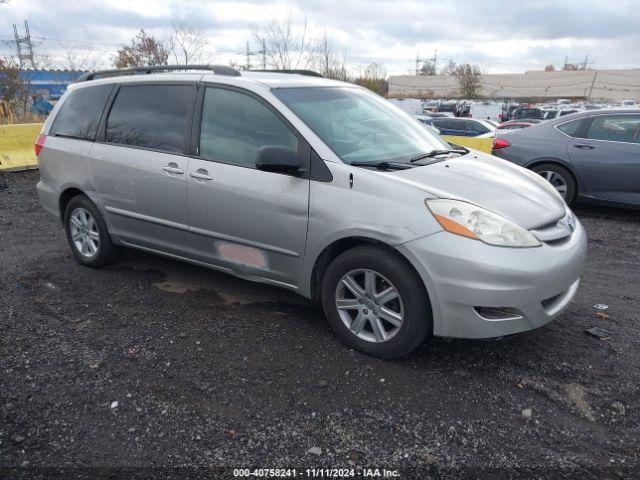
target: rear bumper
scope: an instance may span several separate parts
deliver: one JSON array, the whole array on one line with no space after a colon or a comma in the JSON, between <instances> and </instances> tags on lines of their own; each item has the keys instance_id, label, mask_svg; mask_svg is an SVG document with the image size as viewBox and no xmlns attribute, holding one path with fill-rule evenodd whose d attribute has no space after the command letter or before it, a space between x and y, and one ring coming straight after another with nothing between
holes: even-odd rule
<instances>
[{"instance_id":1,"label":"rear bumper","mask_svg":"<svg viewBox=\"0 0 640 480\"><path fill-rule=\"evenodd\" d=\"M437 336L468 338L488 338L504 336L537 328L551 321L563 312L575 295L586 259L587 243L586 233L580 223L576 221L576 227L570 238L561 244L551 245L545 244L536 248L506 248L491 246L481 242L442 232L395 247L412 262L424 281L431 301L433 314L433 333ZM475 307L516 309L520 312L507 318L488 318L479 314Z\"/></svg>"},{"instance_id":2,"label":"rear bumper","mask_svg":"<svg viewBox=\"0 0 640 480\"><path fill-rule=\"evenodd\" d=\"M60 213L59 208L58 195L51 186L41 180L37 184L36 188L39 199L41 204L45 210L60 219Z\"/></svg>"}]
</instances>

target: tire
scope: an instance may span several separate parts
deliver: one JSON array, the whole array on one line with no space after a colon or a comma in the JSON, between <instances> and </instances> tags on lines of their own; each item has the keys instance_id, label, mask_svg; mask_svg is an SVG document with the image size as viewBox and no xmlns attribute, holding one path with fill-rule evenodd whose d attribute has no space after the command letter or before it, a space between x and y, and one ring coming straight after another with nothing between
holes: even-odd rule
<instances>
[{"instance_id":1,"label":"tire","mask_svg":"<svg viewBox=\"0 0 640 480\"><path fill-rule=\"evenodd\" d=\"M78 262L83 265L94 268L102 267L112 263L116 260L118 251L111 239L102 216L96 206L84 195L77 195L70 200L66 206L64 218L64 226L68 242Z\"/></svg>"},{"instance_id":2,"label":"tire","mask_svg":"<svg viewBox=\"0 0 640 480\"><path fill-rule=\"evenodd\" d=\"M368 245L353 248L339 255L329 266L322 280L322 305L329 323L336 334L343 342L358 351L376 357L388 359L400 357L413 351L432 331L432 316L430 302L422 281L419 276L403 258L388 249ZM354 293L354 280L359 288L360 297ZM369 285L374 285L373 290L367 288L367 275L369 279ZM399 297L395 298L389 288L393 288ZM388 295L384 296L378 294L386 291ZM344 308L338 309L337 301ZM372 291L380 296L371 295ZM396 317L401 314L401 321ZM393 320L390 324L386 319ZM369 298L365 297L369 291Z\"/></svg>"},{"instance_id":3,"label":"tire","mask_svg":"<svg viewBox=\"0 0 640 480\"><path fill-rule=\"evenodd\" d=\"M567 205L571 205L575 200L577 193L577 187L573 175L566 169L556 164L547 163L536 166L531 170L539 174L553 185L563 197ZM559 189L563 184L564 181L564 192Z\"/></svg>"}]
</instances>

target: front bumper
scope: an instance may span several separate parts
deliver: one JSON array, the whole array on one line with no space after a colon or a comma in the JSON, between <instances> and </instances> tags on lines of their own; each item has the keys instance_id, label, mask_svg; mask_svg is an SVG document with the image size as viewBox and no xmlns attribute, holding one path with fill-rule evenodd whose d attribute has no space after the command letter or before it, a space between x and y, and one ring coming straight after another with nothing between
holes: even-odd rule
<instances>
[{"instance_id":1,"label":"front bumper","mask_svg":"<svg viewBox=\"0 0 640 480\"><path fill-rule=\"evenodd\" d=\"M587 242L586 232L577 220L573 234L562 242L534 248L508 248L492 246L476 240L472 240L446 232L441 232L400 245L396 247L414 266L424 281L430 298L433 314L433 334L437 336L465 338L488 338L504 336L537 328L549 322L562 313L575 295L586 260ZM517 309L521 314L503 318L488 318L479 314L475 307Z\"/></svg>"}]
</instances>

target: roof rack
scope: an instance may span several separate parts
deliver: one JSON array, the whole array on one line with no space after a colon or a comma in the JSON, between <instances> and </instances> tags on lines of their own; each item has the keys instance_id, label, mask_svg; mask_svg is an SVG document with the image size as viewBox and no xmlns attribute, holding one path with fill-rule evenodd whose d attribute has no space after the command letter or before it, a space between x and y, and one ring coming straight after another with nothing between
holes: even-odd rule
<instances>
[{"instance_id":1,"label":"roof rack","mask_svg":"<svg viewBox=\"0 0 640 480\"><path fill-rule=\"evenodd\" d=\"M252 72L262 72L277 73L292 74L296 74L315 77L324 78L322 74L311 70L297 69L274 69L270 70L264 69L258 70L249 70Z\"/></svg>"},{"instance_id":2,"label":"roof rack","mask_svg":"<svg viewBox=\"0 0 640 480\"><path fill-rule=\"evenodd\" d=\"M232 67L221 65L161 65L159 66L148 66L97 71L85 73L78 78L78 82L93 80L97 78L102 78L125 75L137 75L177 71L200 70L213 72L214 74L232 76L240 76L240 72Z\"/></svg>"}]
</instances>

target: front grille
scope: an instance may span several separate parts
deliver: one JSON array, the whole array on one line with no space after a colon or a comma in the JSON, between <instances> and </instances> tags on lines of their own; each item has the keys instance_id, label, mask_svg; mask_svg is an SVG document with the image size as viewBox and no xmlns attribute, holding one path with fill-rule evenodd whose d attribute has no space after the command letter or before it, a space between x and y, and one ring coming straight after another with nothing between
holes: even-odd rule
<instances>
[{"instance_id":1,"label":"front grille","mask_svg":"<svg viewBox=\"0 0 640 480\"><path fill-rule=\"evenodd\" d=\"M548 230L557 226L558 222L557 219L556 221L534 228L533 230L539 231L543 231Z\"/></svg>"},{"instance_id":2,"label":"front grille","mask_svg":"<svg viewBox=\"0 0 640 480\"><path fill-rule=\"evenodd\" d=\"M530 231L537 239L551 245L556 245L563 242L571 236L573 230L569 228L566 220L568 214L564 214L566 215L557 220L542 225L532 229Z\"/></svg>"}]
</instances>

